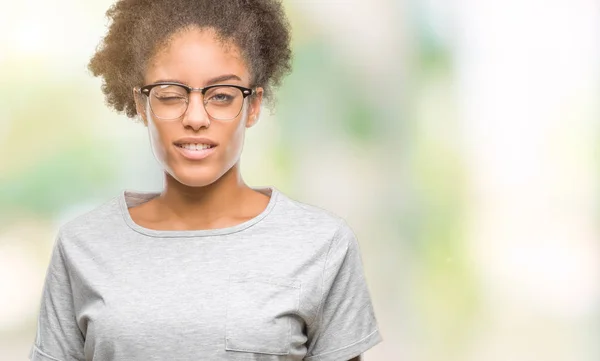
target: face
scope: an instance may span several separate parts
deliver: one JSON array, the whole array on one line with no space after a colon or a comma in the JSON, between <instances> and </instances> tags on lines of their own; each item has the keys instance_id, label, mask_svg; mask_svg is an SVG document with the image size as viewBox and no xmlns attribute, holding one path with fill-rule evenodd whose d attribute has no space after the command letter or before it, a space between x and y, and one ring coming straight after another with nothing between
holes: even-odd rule
<instances>
[{"instance_id":1,"label":"face","mask_svg":"<svg viewBox=\"0 0 600 361\"><path fill-rule=\"evenodd\" d=\"M238 116L230 120L220 120L212 118L206 111L203 102L210 101L208 92L204 98L200 92L190 92L188 110L179 118L168 120L158 119L148 105L147 96L134 92L138 114L142 117L148 129L151 145L154 155L168 175L185 185L192 187L200 187L212 184L238 163L241 155L246 129L257 123L263 90L257 87L254 96L247 97ZM144 76L144 85L164 81L172 81L196 88L217 84L237 85L250 88L251 75L238 47L233 44L220 42L211 29L192 28L180 31L172 37L167 47L158 52L149 63ZM208 150L182 145L196 142L195 138L206 138L217 145Z\"/></svg>"}]
</instances>

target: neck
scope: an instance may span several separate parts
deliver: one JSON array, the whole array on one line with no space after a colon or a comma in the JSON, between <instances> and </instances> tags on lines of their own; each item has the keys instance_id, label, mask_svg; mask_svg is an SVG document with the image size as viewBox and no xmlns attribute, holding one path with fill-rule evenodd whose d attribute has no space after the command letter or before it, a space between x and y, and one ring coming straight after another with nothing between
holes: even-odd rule
<instances>
[{"instance_id":1,"label":"neck","mask_svg":"<svg viewBox=\"0 0 600 361\"><path fill-rule=\"evenodd\" d=\"M215 182L206 186L198 187L186 186L175 179L169 174L165 172L165 188L157 200L161 206L162 218L171 220L176 223L180 223L193 228L212 228L216 225L223 224L236 217L238 213L244 213L246 201L255 191L245 184L241 176L238 163Z\"/></svg>"}]
</instances>

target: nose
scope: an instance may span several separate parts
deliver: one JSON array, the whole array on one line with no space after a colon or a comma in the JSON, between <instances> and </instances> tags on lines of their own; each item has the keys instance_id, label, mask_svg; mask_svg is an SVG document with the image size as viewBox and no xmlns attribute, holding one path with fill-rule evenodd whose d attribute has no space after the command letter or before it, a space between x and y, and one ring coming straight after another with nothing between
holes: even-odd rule
<instances>
[{"instance_id":1,"label":"nose","mask_svg":"<svg viewBox=\"0 0 600 361\"><path fill-rule=\"evenodd\" d=\"M203 127L208 127L210 124L210 119L205 109L203 102L204 101L202 93L195 94L193 92L189 94L189 101L187 110L184 114L182 124L183 122L184 127L190 127L196 131Z\"/></svg>"}]
</instances>

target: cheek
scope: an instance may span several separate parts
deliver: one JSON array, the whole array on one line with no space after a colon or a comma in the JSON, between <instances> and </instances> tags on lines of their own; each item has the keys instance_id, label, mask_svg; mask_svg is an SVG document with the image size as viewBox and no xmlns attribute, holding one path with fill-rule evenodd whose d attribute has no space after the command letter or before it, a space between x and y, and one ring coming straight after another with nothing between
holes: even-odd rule
<instances>
[{"instance_id":1,"label":"cheek","mask_svg":"<svg viewBox=\"0 0 600 361\"><path fill-rule=\"evenodd\" d=\"M153 153L157 160L164 166L168 156L169 151L168 144L164 144L168 138L167 135L167 129L166 125L157 124L150 120L149 119L148 125L148 129L150 145Z\"/></svg>"},{"instance_id":2,"label":"cheek","mask_svg":"<svg viewBox=\"0 0 600 361\"><path fill-rule=\"evenodd\" d=\"M245 127L242 121L235 124L231 124L230 132L228 132L227 145L227 158L231 163L235 163L239 157L241 153L243 146L245 135Z\"/></svg>"}]
</instances>

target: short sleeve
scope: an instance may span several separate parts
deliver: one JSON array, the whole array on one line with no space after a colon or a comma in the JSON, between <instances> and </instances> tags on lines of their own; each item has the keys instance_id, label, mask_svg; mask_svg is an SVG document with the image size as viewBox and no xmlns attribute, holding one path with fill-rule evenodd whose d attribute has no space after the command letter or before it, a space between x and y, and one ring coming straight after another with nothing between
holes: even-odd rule
<instances>
[{"instance_id":1,"label":"short sleeve","mask_svg":"<svg viewBox=\"0 0 600 361\"><path fill-rule=\"evenodd\" d=\"M342 221L329 249L323 272L323 293L318 315L312 323L307 325L308 343L308 348L305 360L314 361L332 361L349 360L359 355L383 340L379 331L363 269L362 261L358 242L355 235L346 222Z\"/></svg>"},{"instance_id":2,"label":"short sleeve","mask_svg":"<svg viewBox=\"0 0 600 361\"><path fill-rule=\"evenodd\" d=\"M37 323L37 330L34 343L30 348L29 359L33 361L84 361L84 356L83 348L84 344L84 337L78 326L74 309L73 297L67 262L65 258L59 233L54 244L44 283Z\"/></svg>"}]
</instances>

